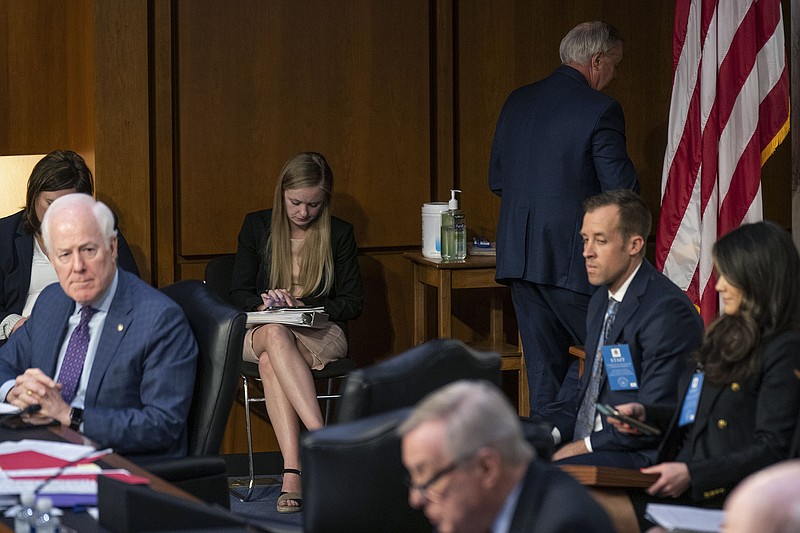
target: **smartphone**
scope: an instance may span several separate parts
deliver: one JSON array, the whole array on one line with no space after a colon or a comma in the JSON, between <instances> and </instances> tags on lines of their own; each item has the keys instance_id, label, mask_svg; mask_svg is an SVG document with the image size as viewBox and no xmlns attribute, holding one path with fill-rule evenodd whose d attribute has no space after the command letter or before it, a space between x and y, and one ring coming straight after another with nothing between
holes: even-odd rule
<instances>
[{"instance_id":1,"label":"smartphone","mask_svg":"<svg viewBox=\"0 0 800 533\"><path fill-rule=\"evenodd\" d=\"M636 429L643 434L651 436L660 436L662 432L658 428L640 421L632 417L623 414L608 404L597 404L596 407L597 411L604 415L621 421Z\"/></svg>"}]
</instances>

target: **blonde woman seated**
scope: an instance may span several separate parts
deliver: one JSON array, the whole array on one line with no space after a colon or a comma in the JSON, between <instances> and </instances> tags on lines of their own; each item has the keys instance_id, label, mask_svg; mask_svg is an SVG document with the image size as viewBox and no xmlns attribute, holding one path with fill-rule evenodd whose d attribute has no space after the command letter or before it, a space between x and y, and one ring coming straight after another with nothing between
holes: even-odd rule
<instances>
[{"instance_id":1,"label":"blonde woman seated","mask_svg":"<svg viewBox=\"0 0 800 533\"><path fill-rule=\"evenodd\" d=\"M344 330L345 322L360 316L363 302L363 289L357 261L357 250L352 225L329 214L334 175L322 154L307 151L294 157L283 166L276 188L273 209L247 214L240 232L232 282L231 300L246 311L262 310L271 306L323 306L331 321L325 330L269 324L248 330L245 338L243 359L257 363L264 388L267 410L283 456L284 464L282 493L278 500L277 510L282 513L299 512L302 508L299 442L300 422L309 430L321 429L323 421L311 372L347 355L347 342Z\"/></svg>"}]
</instances>

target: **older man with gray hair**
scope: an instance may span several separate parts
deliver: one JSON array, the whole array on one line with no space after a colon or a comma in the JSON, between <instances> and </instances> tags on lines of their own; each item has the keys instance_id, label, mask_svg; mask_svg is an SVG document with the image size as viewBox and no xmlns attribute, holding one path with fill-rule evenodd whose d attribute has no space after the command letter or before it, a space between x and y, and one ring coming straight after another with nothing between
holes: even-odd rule
<instances>
[{"instance_id":1,"label":"older man with gray hair","mask_svg":"<svg viewBox=\"0 0 800 533\"><path fill-rule=\"evenodd\" d=\"M117 268L117 241L113 215L106 205L85 194L68 194L54 201L43 217L42 228L47 255L56 270L58 281L43 290L28 319L0 350L0 398L22 409L39 406L33 421L54 420L84 434L102 446L108 446L132 458L177 457L186 455L187 446L186 421L193 392L198 345L180 308L169 298L126 271Z\"/></svg>"},{"instance_id":2,"label":"older man with gray hair","mask_svg":"<svg viewBox=\"0 0 800 533\"><path fill-rule=\"evenodd\" d=\"M582 486L565 474L535 459L535 451L525 439L519 418L497 388L485 382L459 381L435 391L422 400L399 429L402 439L402 460L409 473L409 502L413 508L420 508L440 533L456 532L495 533L534 531L541 533L562 532L613 532L614 528L603 511Z\"/></svg>"},{"instance_id":3,"label":"older man with gray hair","mask_svg":"<svg viewBox=\"0 0 800 533\"><path fill-rule=\"evenodd\" d=\"M532 414L544 414L555 400L570 365L569 345L585 345L588 302L595 289L588 281L582 258L582 241L579 233L583 216L582 201L609 189L639 189L637 174L626 150L625 123L622 108L614 98L602 92L616 76L623 56L623 40L618 30L606 22L592 21L578 24L564 36L559 48L562 64L544 79L517 89L510 94L499 115L491 151L488 182L490 189L501 198L497 232L496 279L510 287L525 356ZM570 380L577 379L577 368Z\"/></svg>"}]
</instances>

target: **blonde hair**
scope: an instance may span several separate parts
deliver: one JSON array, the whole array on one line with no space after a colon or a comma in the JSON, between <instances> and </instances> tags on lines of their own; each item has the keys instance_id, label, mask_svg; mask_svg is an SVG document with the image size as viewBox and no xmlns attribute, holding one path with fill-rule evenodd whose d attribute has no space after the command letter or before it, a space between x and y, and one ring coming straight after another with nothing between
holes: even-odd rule
<instances>
[{"instance_id":1,"label":"blonde hair","mask_svg":"<svg viewBox=\"0 0 800 533\"><path fill-rule=\"evenodd\" d=\"M325 195L317 216L307 229L305 239L299 251L299 285L304 289L300 297L327 295L333 285L333 256L330 236L331 230L330 200L333 186L333 174L324 156L315 152L304 152L293 157L283 167L275 191L271 224L271 233L264 250L265 260L270 266L269 288L292 287L292 270L291 227L285 207L284 194L287 190L318 186L324 191Z\"/></svg>"}]
</instances>

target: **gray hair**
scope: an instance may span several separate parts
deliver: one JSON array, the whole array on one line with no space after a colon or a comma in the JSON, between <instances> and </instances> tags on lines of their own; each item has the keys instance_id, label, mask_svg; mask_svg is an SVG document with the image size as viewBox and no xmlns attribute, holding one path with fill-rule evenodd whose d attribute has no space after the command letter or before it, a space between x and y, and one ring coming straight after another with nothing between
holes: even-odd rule
<instances>
[{"instance_id":1,"label":"gray hair","mask_svg":"<svg viewBox=\"0 0 800 533\"><path fill-rule=\"evenodd\" d=\"M114 215L108 206L102 202L95 200L91 195L80 193L72 193L56 199L48 208L42 220L42 236L46 249L51 251L51 233L50 222L60 211L70 211L77 214L87 210L91 212L99 227L106 249L110 246L111 239L117 236L117 231L114 226Z\"/></svg>"},{"instance_id":2,"label":"gray hair","mask_svg":"<svg viewBox=\"0 0 800 533\"><path fill-rule=\"evenodd\" d=\"M458 463L474 455L480 448L489 447L495 450L506 463L517 465L531 461L535 454L533 447L525 440L521 423L518 416L498 388L484 381L469 381L463 380L452 383L429 394L420 402L409 417L397 430L402 437L424 423L432 421L444 421L446 428L446 441L443 448L449 451L454 462Z\"/></svg>"},{"instance_id":3,"label":"gray hair","mask_svg":"<svg viewBox=\"0 0 800 533\"><path fill-rule=\"evenodd\" d=\"M617 29L608 23L599 21L581 23L568 32L561 42L559 48L560 57L563 64L573 64L586 65L590 63L593 55L599 52L606 52L617 44L623 42L621 35Z\"/></svg>"}]
</instances>

